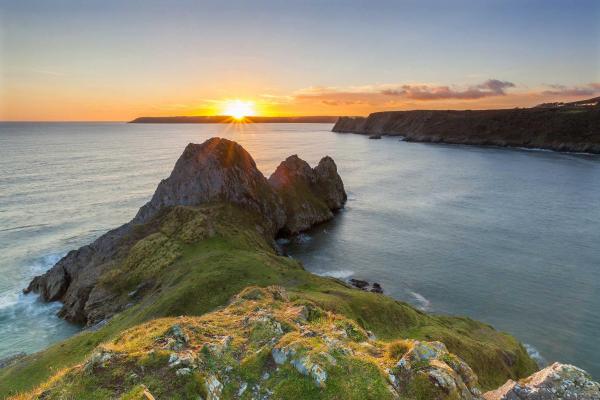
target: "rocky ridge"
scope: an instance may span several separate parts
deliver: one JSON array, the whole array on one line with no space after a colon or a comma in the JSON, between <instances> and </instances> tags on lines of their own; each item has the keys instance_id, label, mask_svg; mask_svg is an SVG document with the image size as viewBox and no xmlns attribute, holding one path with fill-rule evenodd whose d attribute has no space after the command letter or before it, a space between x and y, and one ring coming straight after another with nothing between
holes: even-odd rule
<instances>
[{"instance_id":1,"label":"rocky ridge","mask_svg":"<svg viewBox=\"0 0 600 400\"><path fill-rule=\"evenodd\" d=\"M307 163L295 156L289 158L281 164L268 181L260 172L250 154L238 144L227 139L213 138L201 144L188 144L169 177L160 182L151 200L141 208L133 220L103 235L92 243L70 252L46 273L33 279L24 292L39 293L42 300L64 302L59 315L68 320L89 325L99 322L119 310L107 306L106 302L111 300L111 292L97 283L100 277L115 267L115 261L125 259L130 250L140 237L140 226L151 223L163 210L177 206L193 206L217 202L231 203L262 216L261 226L266 236L272 239L278 232L295 233L332 218L334 211L342 207L347 197L335 163L330 157L324 157L313 170ZM288 196L291 192L298 196Z\"/></svg>"},{"instance_id":2,"label":"rocky ridge","mask_svg":"<svg viewBox=\"0 0 600 400\"><path fill-rule=\"evenodd\" d=\"M159 319L124 332L116 339L99 347L83 364L73 367L48 388L33 395L49 399L59 396L75 398L82 393L100 392L112 398L123 398L146 392L157 398L173 397L185 391L194 391L203 399L216 400L223 398L246 399L294 398L294 393L303 398L357 398L358 393L374 399L414 398L425 393L433 399L482 399L476 375L464 361L448 351L443 343L412 340L382 341L349 319L324 310L314 304L291 299L283 287L272 286L267 288L249 287L233 298L227 308L199 317L186 317ZM94 378L86 381L85 374ZM124 382L116 386L115 381Z\"/></svg>"},{"instance_id":3,"label":"rocky ridge","mask_svg":"<svg viewBox=\"0 0 600 400\"><path fill-rule=\"evenodd\" d=\"M537 148L568 152L600 153L600 101L596 98L572 103L555 103L551 106L492 110L424 110L377 112L365 117L340 117L332 129L332 132L365 134L373 138L380 135L401 136L406 141L457 144L486 145L508 147Z\"/></svg>"}]
</instances>

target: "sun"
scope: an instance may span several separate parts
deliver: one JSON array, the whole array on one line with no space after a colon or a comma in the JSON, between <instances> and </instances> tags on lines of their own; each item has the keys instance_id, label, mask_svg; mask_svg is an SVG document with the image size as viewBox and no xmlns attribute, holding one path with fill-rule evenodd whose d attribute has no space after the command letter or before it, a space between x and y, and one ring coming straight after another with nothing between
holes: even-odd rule
<instances>
[{"instance_id":1,"label":"sun","mask_svg":"<svg viewBox=\"0 0 600 400\"><path fill-rule=\"evenodd\" d=\"M255 115L254 107L254 103L250 101L234 100L230 100L225 102L224 109L223 111L224 115L230 116L236 120L240 121L244 119L245 117Z\"/></svg>"}]
</instances>

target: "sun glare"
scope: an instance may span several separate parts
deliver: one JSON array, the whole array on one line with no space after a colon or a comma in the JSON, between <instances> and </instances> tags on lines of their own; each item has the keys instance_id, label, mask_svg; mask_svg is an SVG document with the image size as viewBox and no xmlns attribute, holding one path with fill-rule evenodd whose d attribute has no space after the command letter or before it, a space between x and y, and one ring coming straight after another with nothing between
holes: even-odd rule
<instances>
[{"instance_id":1,"label":"sun glare","mask_svg":"<svg viewBox=\"0 0 600 400\"><path fill-rule=\"evenodd\" d=\"M254 115L254 103L249 101L232 100L225 103L224 111L224 115L230 116L236 120L240 121L244 119L245 117Z\"/></svg>"}]
</instances>

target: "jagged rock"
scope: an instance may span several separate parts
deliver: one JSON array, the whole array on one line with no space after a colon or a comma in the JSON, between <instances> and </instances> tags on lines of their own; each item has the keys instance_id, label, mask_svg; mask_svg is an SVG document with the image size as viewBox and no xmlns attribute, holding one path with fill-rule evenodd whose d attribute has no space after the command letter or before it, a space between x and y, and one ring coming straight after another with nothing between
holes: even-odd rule
<instances>
[{"instance_id":1,"label":"jagged rock","mask_svg":"<svg viewBox=\"0 0 600 400\"><path fill-rule=\"evenodd\" d=\"M169 347L174 350L177 350L182 348L186 345L189 340L188 335L184 332L179 324L177 324L172 326L165 336L168 339L173 339L174 342Z\"/></svg>"},{"instance_id":2,"label":"jagged rock","mask_svg":"<svg viewBox=\"0 0 600 400\"><path fill-rule=\"evenodd\" d=\"M176 163L171 175L159 184L151 200L140 209L133 220L101 236L92 243L70 252L43 275L35 277L24 291L39 293L42 300L64 302L59 315L68 320L90 326L132 305L117 296L108 287L98 284L100 278L129 257L137 244L145 236L140 236L140 226L152 227L165 210L173 209L167 217L174 220L167 232L172 234L190 218L190 212L182 206L197 206L208 203L230 203L261 215L263 223L256 228L271 239L280 230L296 233L333 217L332 211L341 208L346 200L346 195L334 161L325 156L314 169L296 156L289 157L268 180L260 172L251 156L238 144L227 139L213 138L201 144L189 144ZM187 243L197 241L214 233L209 221L200 231L179 239ZM130 292L130 298L139 301L149 287L146 282L142 282L138 289ZM167 263L173 261L178 252L174 248L171 259L157 255L156 263ZM161 242L149 245L140 252L146 254L152 249L165 244Z\"/></svg>"},{"instance_id":3,"label":"jagged rock","mask_svg":"<svg viewBox=\"0 0 600 400\"><path fill-rule=\"evenodd\" d=\"M558 363L555 363L518 382L510 380L496 390L485 393L484 396L485 400L600 400L600 383L593 381L589 374L583 370L571 365Z\"/></svg>"},{"instance_id":4,"label":"jagged rock","mask_svg":"<svg viewBox=\"0 0 600 400\"><path fill-rule=\"evenodd\" d=\"M417 385L421 387L433 383L428 389L432 397L438 399L449 399L478 400L482 399L480 391L477 386L477 377L468 365L458 357L448 352L446 346L440 342L430 342L414 341L410 350L405 353L390 372L390 381L401 394L411 393Z\"/></svg>"},{"instance_id":5,"label":"jagged rock","mask_svg":"<svg viewBox=\"0 0 600 400\"><path fill-rule=\"evenodd\" d=\"M213 375L209 375L206 381L207 396L207 400L219 400L221 393L223 389L223 384Z\"/></svg>"},{"instance_id":6,"label":"jagged rock","mask_svg":"<svg viewBox=\"0 0 600 400\"><path fill-rule=\"evenodd\" d=\"M374 282L370 291L376 293L382 294L383 293L383 289L379 283Z\"/></svg>"},{"instance_id":7,"label":"jagged rock","mask_svg":"<svg viewBox=\"0 0 600 400\"><path fill-rule=\"evenodd\" d=\"M368 281L352 278L351 280L350 278L350 283L354 286L360 289L365 289L369 286L369 282Z\"/></svg>"},{"instance_id":8,"label":"jagged rock","mask_svg":"<svg viewBox=\"0 0 600 400\"><path fill-rule=\"evenodd\" d=\"M257 212L266 217L271 226L275 230L284 223L281 201L271 189L266 179L258 169L250 154L238 144L230 140L218 138L212 138L201 144L188 144L183 153L178 160L170 176L159 184L151 200L139 210L133 222L138 223L148 222L162 210L167 207L178 205L187 205L192 206L213 201L220 201L229 202Z\"/></svg>"},{"instance_id":9,"label":"jagged rock","mask_svg":"<svg viewBox=\"0 0 600 400\"><path fill-rule=\"evenodd\" d=\"M314 169L296 155L289 157L278 166L276 170L269 178L269 182L275 189L283 200L286 216L286 221L282 230L288 234L296 234L309 228L313 225L329 220L333 217L332 211L342 208L347 198L341 179L338 174L336 165L330 157L324 157Z\"/></svg>"},{"instance_id":10,"label":"jagged rock","mask_svg":"<svg viewBox=\"0 0 600 400\"><path fill-rule=\"evenodd\" d=\"M92 354L92 355L85 365L86 369L97 368L106 368L108 363L113 359L115 355L109 351L104 349L100 349L100 350Z\"/></svg>"}]
</instances>

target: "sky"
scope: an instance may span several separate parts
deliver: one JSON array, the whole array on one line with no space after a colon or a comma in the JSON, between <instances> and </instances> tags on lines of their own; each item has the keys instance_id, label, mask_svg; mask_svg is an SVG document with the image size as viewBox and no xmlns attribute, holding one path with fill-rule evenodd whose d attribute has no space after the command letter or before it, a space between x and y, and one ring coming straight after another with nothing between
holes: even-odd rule
<instances>
[{"instance_id":1,"label":"sky","mask_svg":"<svg viewBox=\"0 0 600 400\"><path fill-rule=\"evenodd\" d=\"M549 101L572 101L600 95L600 0L555 0L340 1L270 1L44 0L0 0L0 120L68 121L73 120L122 121L141 116L196 115L222 114L230 100L250 101L259 115L366 115L374 111L420 109L469 109L522 107Z\"/></svg>"}]
</instances>

